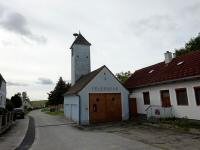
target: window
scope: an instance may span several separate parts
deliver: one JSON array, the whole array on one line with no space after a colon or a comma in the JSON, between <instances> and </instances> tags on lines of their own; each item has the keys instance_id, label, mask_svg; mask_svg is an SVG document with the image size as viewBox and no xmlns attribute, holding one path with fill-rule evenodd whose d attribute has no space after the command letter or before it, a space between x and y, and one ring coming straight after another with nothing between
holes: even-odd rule
<instances>
[{"instance_id":1,"label":"window","mask_svg":"<svg viewBox=\"0 0 200 150\"><path fill-rule=\"evenodd\" d=\"M144 104L145 105L150 105L150 99L149 92L143 92Z\"/></svg>"},{"instance_id":2,"label":"window","mask_svg":"<svg viewBox=\"0 0 200 150\"><path fill-rule=\"evenodd\" d=\"M177 104L180 105L188 105L188 100L186 88L182 88L184 89L176 89L176 90Z\"/></svg>"},{"instance_id":3,"label":"window","mask_svg":"<svg viewBox=\"0 0 200 150\"><path fill-rule=\"evenodd\" d=\"M93 106L93 112L97 112L97 105L95 103Z\"/></svg>"},{"instance_id":4,"label":"window","mask_svg":"<svg viewBox=\"0 0 200 150\"><path fill-rule=\"evenodd\" d=\"M200 87L195 87L194 89L195 93L196 103L199 107L200 103Z\"/></svg>"}]
</instances>

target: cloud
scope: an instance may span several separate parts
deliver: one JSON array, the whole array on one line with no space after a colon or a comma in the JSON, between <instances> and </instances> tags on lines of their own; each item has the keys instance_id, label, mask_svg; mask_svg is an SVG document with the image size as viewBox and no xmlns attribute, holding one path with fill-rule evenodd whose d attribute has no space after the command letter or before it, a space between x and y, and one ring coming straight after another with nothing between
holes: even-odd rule
<instances>
[{"instance_id":1,"label":"cloud","mask_svg":"<svg viewBox=\"0 0 200 150\"><path fill-rule=\"evenodd\" d=\"M13 12L9 11L4 7L0 5L0 26L5 29L11 32L13 32L17 34L25 37L38 43L45 43L47 42L47 38L41 35L33 34L28 25L28 23L25 17L21 14L17 12Z\"/></svg>"},{"instance_id":2,"label":"cloud","mask_svg":"<svg viewBox=\"0 0 200 150\"><path fill-rule=\"evenodd\" d=\"M2 16L5 11L5 9L1 4L0 6L0 18Z\"/></svg>"},{"instance_id":3,"label":"cloud","mask_svg":"<svg viewBox=\"0 0 200 150\"><path fill-rule=\"evenodd\" d=\"M131 28L132 26L133 30L137 36L138 35L143 34L148 31L158 31L160 32L162 30L168 31L168 30L172 31L170 30L174 31L177 27L176 23L173 20L170 16L166 15L154 15L152 16L151 16L147 18L142 19L131 23Z\"/></svg>"},{"instance_id":4,"label":"cloud","mask_svg":"<svg viewBox=\"0 0 200 150\"><path fill-rule=\"evenodd\" d=\"M53 81L51 79L45 78L38 78L38 83L37 81L38 84L49 85L53 84Z\"/></svg>"},{"instance_id":5,"label":"cloud","mask_svg":"<svg viewBox=\"0 0 200 150\"><path fill-rule=\"evenodd\" d=\"M7 85L10 86L28 86L28 84L17 82L7 82Z\"/></svg>"}]
</instances>

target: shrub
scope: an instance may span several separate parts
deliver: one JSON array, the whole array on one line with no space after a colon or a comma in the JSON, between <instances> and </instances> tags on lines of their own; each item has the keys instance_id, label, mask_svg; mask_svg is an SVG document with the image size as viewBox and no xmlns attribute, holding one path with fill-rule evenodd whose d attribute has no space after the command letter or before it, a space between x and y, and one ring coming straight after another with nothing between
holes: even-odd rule
<instances>
[{"instance_id":1,"label":"shrub","mask_svg":"<svg viewBox=\"0 0 200 150\"><path fill-rule=\"evenodd\" d=\"M3 115L8 112L6 109L2 108L0 108L0 115Z\"/></svg>"}]
</instances>

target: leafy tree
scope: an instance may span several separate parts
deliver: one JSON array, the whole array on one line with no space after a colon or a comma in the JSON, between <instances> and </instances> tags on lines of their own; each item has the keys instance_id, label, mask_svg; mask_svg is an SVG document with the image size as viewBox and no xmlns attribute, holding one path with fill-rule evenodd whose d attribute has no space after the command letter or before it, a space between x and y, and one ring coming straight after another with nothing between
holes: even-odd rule
<instances>
[{"instance_id":1,"label":"leafy tree","mask_svg":"<svg viewBox=\"0 0 200 150\"><path fill-rule=\"evenodd\" d=\"M125 72L121 72L116 74L116 76L121 83L123 83L131 76L131 72L129 71Z\"/></svg>"},{"instance_id":2,"label":"leafy tree","mask_svg":"<svg viewBox=\"0 0 200 150\"><path fill-rule=\"evenodd\" d=\"M14 109L14 105L11 101L10 99L6 99L6 110L11 111Z\"/></svg>"},{"instance_id":3,"label":"leafy tree","mask_svg":"<svg viewBox=\"0 0 200 150\"><path fill-rule=\"evenodd\" d=\"M68 82L66 85L65 81L63 81L62 77L60 77L53 91L50 91L48 94L48 103L46 103L50 105L52 104L54 105L63 104L64 98L63 94L66 92L67 92L67 91L71 86Z\"/></svg>"},{"instance_id":4,"label":"leafy tree","mask_svg":"<svg viewBox=\"0 0 200 150\"><path fill-rule=\"evenodd\" d=\"M189 42L186 43L184 48L176 49L175 48L175 53L176 57L178 57L186 55L189 53L191 53L191 52L200 50L200 33L196 36L198 37L191 38Z\"/></svg>"},{"instance_id":5,"label":"leafy tree","mask_svg":"<svg viewBox=\"0 0 200 150\"><path fill-rule=\"evenodd\" d=\"M15 95L11 97L11 102L13 103L14 107L14 108L18 108L22 106L22 102L21 95L22 94L19 93L15 94Z\"/></svg>"}]
</instances>

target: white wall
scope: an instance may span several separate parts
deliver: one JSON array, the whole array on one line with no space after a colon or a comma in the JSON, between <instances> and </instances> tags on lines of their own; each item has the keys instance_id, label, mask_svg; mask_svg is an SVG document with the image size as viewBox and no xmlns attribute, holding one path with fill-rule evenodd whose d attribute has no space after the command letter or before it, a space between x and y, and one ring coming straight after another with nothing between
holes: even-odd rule
<instances>
[{"instance_id":1,"label":"white wall","mask_svg":"<svg viewBox=\"0 0 200 150\"><path fill-rule=\"evenodd\" d=\"M88 45L84 45L74 44L73 47L73 56L71 56L71 80L72 86L75 82L75 81L79 79L81 75L84 75L90 72L91 71L90 60L90 46Z\"/></svg>"},{"instance_id":2,"label":"white wall","mask_svg":"<svg viewBox=\"0 0 200 150\"><path fill-rule=\"evenodd\" d=\"M158 105L161 106L161 101L160 90L169 90L170 94L170 99L172 107L176 117L182 118L183 117L187 117L190 119L195 119L200 120L200 106L197 106L194 92L194 87L200 86L200 80L196 80L194 81L186 81L178 83L174 83L161 85L149 87L137 89L132 92L130 96L132 98L136 98L137 100L137 105L138 113L142 114L146 114L146 112L145 110L149 105L144 105L143 94L143 92L145 92L149 91L150 97L150 105ZM175 88L176 89L178 88L187 88L187 93L189 106L178 106L177 103Z\"/></svg>"},{"instance_id":3,"label":"white wall","mask_svg":"<svg viewBox=\"0 0 200 150\"><path fill-rule=\"evenodd\" d=\"M2 83L0 90L0 107L1 107L5 108L6 102L6 84L3 80Z\"/></svg>"},{"instance_id":4,"label":"white wall","mask_svg":"<svg viewBox=\"0 0 200 150\"><path fill-rule=\"evenodd\" d=\"M80 93L79 94L81 97L81 124L89 124L89 93L121 93L122 111L122 119L124 120L128 119L129 115L128 95L129 93L115 78L107 69L108 68L104 68ZM105 72L105 76L104 74Z\"/></svg>"},{"instance_id":5,"label":"white wall","mask_svg":"<svg viewBox=\"0 0 200 150\"><path fill-rule=\"evenodd\" d=\"M78 123L79 123L79 96L65 96L64 99L64 114L67 118L72 120Z\"/></svg>"}]
</instances>

